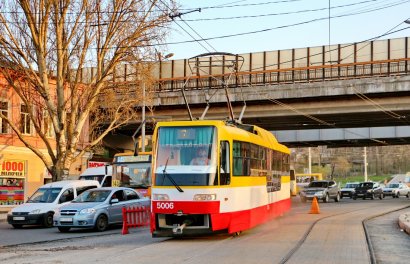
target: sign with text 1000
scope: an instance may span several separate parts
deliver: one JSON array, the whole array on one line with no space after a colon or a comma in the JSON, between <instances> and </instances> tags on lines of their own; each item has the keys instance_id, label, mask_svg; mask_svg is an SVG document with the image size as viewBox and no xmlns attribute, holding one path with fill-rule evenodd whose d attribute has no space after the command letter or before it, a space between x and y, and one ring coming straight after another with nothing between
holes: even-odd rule
<instances>
[{"instance_id":1,"label":"sign with text 1000","mask_svg":"<svg viewBox=\"0 0 410 264\"><path fill-rule=\"evenodd\" d=\"M24 160L5 160L1 163L0 170L0 176L8 176L21 177L25 177L26 173L25 169L25 165L26 161Z\"/></svg>"}]
</instances>

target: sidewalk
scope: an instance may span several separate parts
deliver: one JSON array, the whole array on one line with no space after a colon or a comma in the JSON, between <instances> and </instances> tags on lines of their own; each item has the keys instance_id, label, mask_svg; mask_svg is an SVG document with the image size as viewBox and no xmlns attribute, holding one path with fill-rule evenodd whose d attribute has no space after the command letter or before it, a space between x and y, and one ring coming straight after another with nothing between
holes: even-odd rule
<instances>
[{"instance_id":1,"label":"sidewalk","mask_svg":"<svg viewBox=\"0 0 410 264\"><path fill-rule=\"evenodd\" d=\"M410 212L408 213L406 213L399 216L399 224L400 228L408 234L410 235Z\"/></svg>"},{"instance_id":2,"label":"sidewalk","mask_svg":"<svg viewBox=\"0 0 410 264\"><path fill-rule=\"evenodd\" d=\"M13 208L15 207L11 206L9 207L0 207L0 222L4 222L7 221L7 215L8 211L9 211Z\"/></svg>"}]
</instances>

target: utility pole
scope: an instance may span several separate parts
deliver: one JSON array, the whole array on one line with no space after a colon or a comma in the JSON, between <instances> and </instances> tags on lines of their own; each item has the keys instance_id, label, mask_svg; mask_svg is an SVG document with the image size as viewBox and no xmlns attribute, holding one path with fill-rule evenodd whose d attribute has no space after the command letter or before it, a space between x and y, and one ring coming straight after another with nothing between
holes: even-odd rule
<instances>
[{"instance_id":1,"label":"utility pole","mask_svg":"<svg viewBox=\"0 0 410 264\"><path fill-rule=\"evenodd\" d=\"M368 179L367 172L367 149L368 148L364 147L364 180L366 183Z\"/></svg>"},{"instance_id":2,"label":"utility pole","mask_svg":"<svg viewBox=\"0 0 410 264\"><path fill-rule=\"evenodd\" d=\"M142 90L143 88L142 95L143 98L142 103L142 122L141 135L141 139L142 143L141 150L143 152L145 152L145 82L142 82Z\"/></svg>"},{"instance_id":3,"label":"utility pole","mask_svg":"<svg viewBox=\"0 0 410 264\"><path fill-rule=\"evenodd\" d=\"M311 162L312 162L311 157L311 147L309 147L308 150L308 173L310 174L312 173L312 169Z\"/></svg>"}]
</instances>

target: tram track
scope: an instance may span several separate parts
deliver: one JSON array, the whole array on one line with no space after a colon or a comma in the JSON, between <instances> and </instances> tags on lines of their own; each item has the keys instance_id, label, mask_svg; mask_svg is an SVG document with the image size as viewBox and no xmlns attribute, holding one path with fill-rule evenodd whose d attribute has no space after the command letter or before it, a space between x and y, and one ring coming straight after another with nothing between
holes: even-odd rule
<instances>
[{"instance_id":1,"label":"tram track","mask_svg":"<svg viewBox=\"0 0 410 264\"><path fill-rule=\"evenodd\" d=\"M320 218L311 223L306 231L296 245L291 249L288 252L278 263L283 264L287 263L298 251L304 244L308 238L312 231L315 226L322 221L330 218L335 217L349 213L353 213L357 211L361 211L367 207L351 210L329 215ZM367 223L371 220L399 211L403 210L410 207L410 206L404 206L396 209L387 211L367 217L361 221L365 236L366 240L366 243L368 250L370 262L372 264L378 264L373 244Z\"/></svg>"}]
</instances>

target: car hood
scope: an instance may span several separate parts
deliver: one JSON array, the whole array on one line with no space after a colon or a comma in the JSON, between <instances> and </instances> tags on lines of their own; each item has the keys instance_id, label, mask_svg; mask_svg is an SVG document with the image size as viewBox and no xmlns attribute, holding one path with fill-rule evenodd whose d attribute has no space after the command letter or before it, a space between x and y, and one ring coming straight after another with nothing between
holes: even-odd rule
<instances>
[{"instance_id":1,"label":"car hood","mask_svg":"<svg viewBox=\"0 0 410 264\"><path fill-rule=\"evenodd\" d=\"M30 212L34 210L40 210L39 214L40 213L44 213L49 211L53 211L59 207L61 205L53 203L24 203L12 209L11 212L20 212L18 213L26 212Z\"/></svg>"},{"instance_id":2,"label":"car hood","mask_svg":"<svg viewBox=\"0 0 410 264\"><path fill-rule=\"evenodd\" d=\"M85 202L77 203L79 202L74 203L72 202L68 204L61 207L60 210L81 210L87 208L92 208L103 207L104 205L108 205L106 203L96 202Z\"/></svg>"},{"instance_id":3,"label":"car hood","mask_svg":"<svg viewBox=\"0 0 410 264\"><path fill-rule=\"evenodd\" d=\"M385 191L392 191L397 189L399 188L389 188L387 187L382 189Z\"/></svg>"},{"instance_id":4,"label":"car hood","mask_svg":"<svg viewBox=\"0 0 410 264\"><path fill-rule=\"evenodd\" d=\"M303 189L305 190L303 191L322 191L326 189L327 188L315 187L307 187Z\"/></svg>"}]
</instances>

